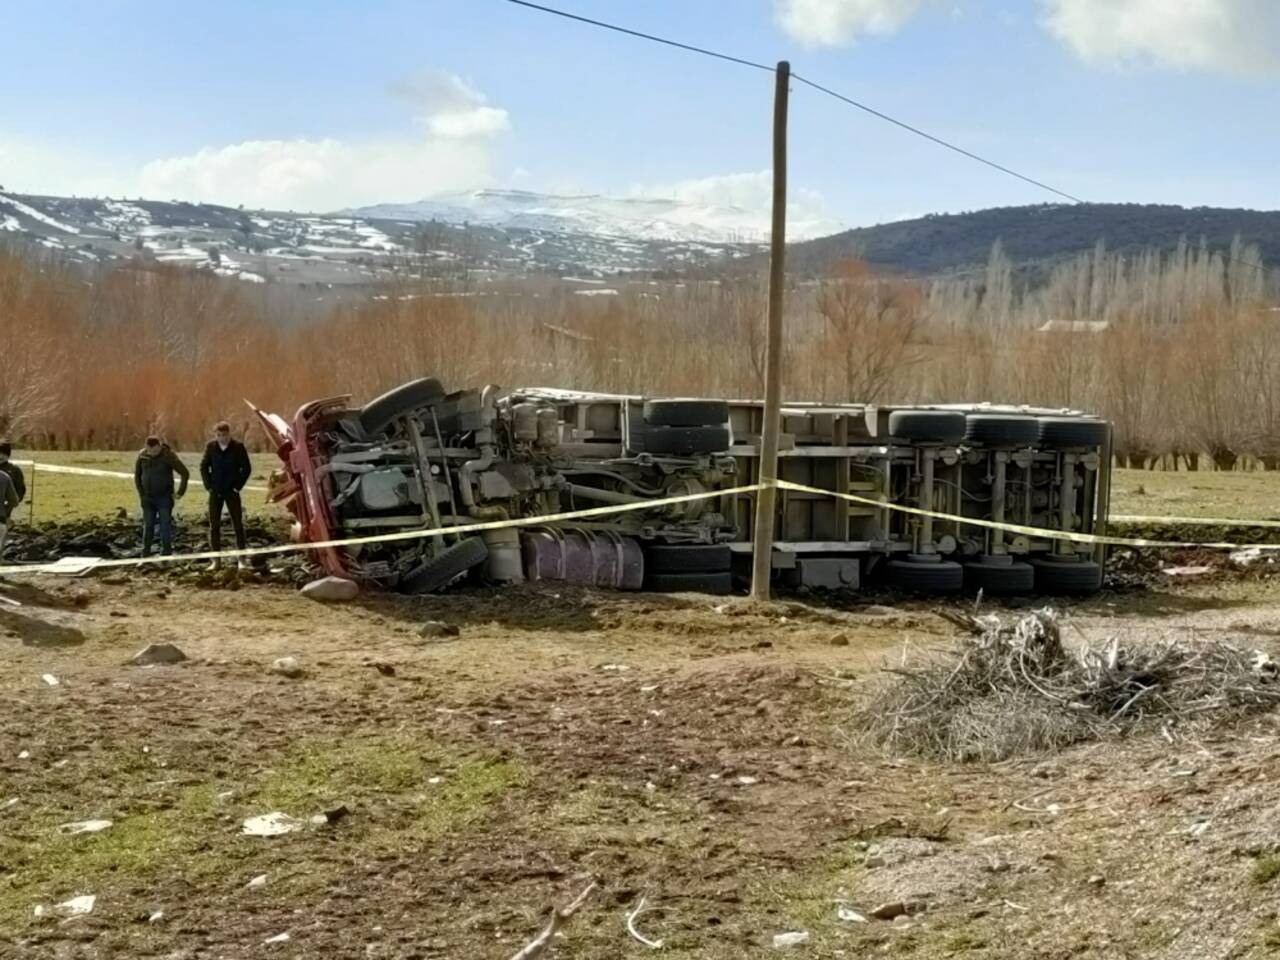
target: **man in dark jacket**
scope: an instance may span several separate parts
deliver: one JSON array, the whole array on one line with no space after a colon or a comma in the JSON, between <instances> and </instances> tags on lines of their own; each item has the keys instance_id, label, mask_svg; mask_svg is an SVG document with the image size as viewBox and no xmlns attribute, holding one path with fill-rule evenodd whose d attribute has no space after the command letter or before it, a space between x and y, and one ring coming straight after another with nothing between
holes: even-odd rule
<instances>
[{"instance_id":1,"label":"man in dark jacket","mask_svg":"<svg viewBox=\"0 0 1280 960\"><path fill-rule=\"evenodd\" d=\"M0 558L2 556L9 525L9 520L12 513L16 508L20 501L16 488L6 472L0 470Z\"/></svg>"},{"instance_id":2,"label":"man in dark jacket","mask_svg":"<svg viewBox=\"0 0 1280 960\"><path fill-rule=\"evenodd\" d=\"M240 492L252 474L251 462L245 446L232 438L230 424L224 421L215 426L214 438L207 446L200 465L201 478L209 497L210 546L213 551L221 550L221 522L224 505L231 520L238 550L246 547ZM210 566L217 567L220 562L215 559ZM246 566L242 558L238 565Z\"/></svg>"},{"instance_id":3,"label":"man in dark jacket","mask_svg":"<svg viewBox=\"0 0 1280 960\"><path fill-rule=\"evenodd\" d=\"M172 553L173 528L172 515L175 500L174 473L178 475L180 481L176 493L178 500L185 495L189 479L189 470L171 449L159 436L147 436L145 448L138 455L135 466L135 483L143 511L143 556L150 556L158 525L162 556Z\"/></svg>"},{"instance_id":4,"label":"man in dark jacket","mask_svg":"<svg viewBox=\"0 0 1280 960\"><path fill-rule=\"evenodd\" d=\"M12 447L8 441L0 441L0 471L8 476L21 502L25 497L26 491L25 478L23 472L16 464L11 461Z\"/></svg>"}]
</instances>

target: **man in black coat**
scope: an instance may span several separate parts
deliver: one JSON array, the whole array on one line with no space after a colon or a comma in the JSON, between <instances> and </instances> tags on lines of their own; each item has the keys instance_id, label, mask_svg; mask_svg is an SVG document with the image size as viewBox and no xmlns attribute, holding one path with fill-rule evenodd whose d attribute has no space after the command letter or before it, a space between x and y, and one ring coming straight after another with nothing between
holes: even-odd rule
<instances>
[{"instance_id":1,"label":"man in black coat","mask_svg":"<svg viewBox=\"0 0 1280 960\"><path fill-rule=\"evenodd\" d=\"M174 474L179 476L179 484L175 497L179 499L185 495L189 479L189 470L171 449L157 435L147 436L145 447L138 455L135 465L135 484L143 512L143 556L150 556L158 527L162 555L169 555L172 551L173 530L172 515L175 501Z\"/></svg>"},{"instance_id":2,"label":"man in black coat","mask_svg":"<svg viewBox=\"0 0 1280 960\"><path fill-rule=\"evenodd\" d=\"M252 472L250 459L244 444L232 438L230 424L223 420L215 426L214 438L207 446L200 465L202 482L209 495L210 546L213 551L221 550L221 522L224 505L231 520L238 550L246 547L240 491L245 486ZM219 561L215 559L210 566L219 567ZM238 563L242 567L247 564L243 558Z\"/></svg>"},{"instance_id":3,"label":"man in black coat","mask_svg":"<svg viewBox=\"0 0 1280 960\"><path fill-rule=\"evenodd\" d=\"M13 449L8 441L0 441L0 555L2 555L11 516L25 496L26 491L25 480L22 470L9 460Z\"/></svg>"}]
</instances>

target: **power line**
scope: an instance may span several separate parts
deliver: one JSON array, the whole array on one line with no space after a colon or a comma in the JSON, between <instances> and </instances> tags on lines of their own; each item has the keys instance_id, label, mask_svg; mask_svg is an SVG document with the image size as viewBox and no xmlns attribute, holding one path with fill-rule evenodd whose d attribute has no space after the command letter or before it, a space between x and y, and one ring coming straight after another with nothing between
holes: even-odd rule
<instances>
[{"instance_id":1,"label":"power line","mask_svg":"<svg viewBox=\"0 0 1280 960\"><path fill-rule=\"evenodd\" d=\"M992 169L1075 203L1084 204L1086 200L975 153L798 74L791 73L794 80L899 128ZM507 0L509 3L569 20L731 63L773 73L776 68L766 64L576 14L527 0ZM1280 269L1258 262L1243 260L1224 252L1222 256L1224 261L1280 275Z\"/></svg>"},{"instance_id":2,"label":"power line","mask_svg":"<svg viewBox=\"0 0 1280 960\"><path fill-rule=\"evenodd\" d=\"M793 73L793 79L882 120L977 162L1073 202L1084 203L1082 199L974 153L813 81ZM506 0L513 4L593 26L725 61L774 73L774 67L742 58L571 13L526 0Z\"/></svg>"},{"instance_id":3,"label":"power line","mask_svg":"<svg viewBox=\"0 0 1280 960\"><path fill-rule=\"evenodd\" d=\"M773 73L774 67L761 63L662 37L564 11L525 0L508 0L510 3L567 19L680 49L729 62Z\"/></svg>"},{"instance_id":4,"label":"power line","mask_svg":"<svg viewBox=\"0 0 1280 960\"><path fill-rule=\"evenodd\" d=\"M795 80L880 119L968 158L1042 189L1077 203L1086 203L1084 200L1041 181L1020 173L994 161L981 156L884 113L798 74L791 74Z\"/></svg>"}]
</instances>

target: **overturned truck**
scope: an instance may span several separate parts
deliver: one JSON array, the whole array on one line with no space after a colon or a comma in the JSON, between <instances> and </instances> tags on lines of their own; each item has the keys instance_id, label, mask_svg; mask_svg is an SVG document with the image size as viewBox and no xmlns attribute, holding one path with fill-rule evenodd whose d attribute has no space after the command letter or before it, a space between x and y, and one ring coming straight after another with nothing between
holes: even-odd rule
<instances>
[{"instance_id":1,"label":"overturned truck","mask_svg":"<svg viewBox=\"0 0 1280 960\"><path fill-rule=\"evenodd\" d=\"M329 545L312 552L325 572L408 593L433 592L468 574L496 584L546 579L623 589L726 593L749 572L756 493L737 489L758 482L763 405L757 401L646 398L539 388L446 391L438 380L423 377L358 407L346 396L308 402L291 421L256 410L284 465L271 479L269 498L292 511L297 539ZM981 589L989 595L1090 593L1101 586L1103 553L1082 538L1072 542L1035 531L1104 532L1109 496L1110 426L1103 420L1073 411L986 405L882 406L855 404L787 404L783 410L779 478L794 485L776 491L774 577L791 585L852 590L877 580L911 592L948 593ZM571 521L537 524L539 517L617 504L631 509ZM963 523L966 517L1032 529L1010 530ZM476 525L510 519L533 522L474 531Z\"/></svg>"}]
</instances>

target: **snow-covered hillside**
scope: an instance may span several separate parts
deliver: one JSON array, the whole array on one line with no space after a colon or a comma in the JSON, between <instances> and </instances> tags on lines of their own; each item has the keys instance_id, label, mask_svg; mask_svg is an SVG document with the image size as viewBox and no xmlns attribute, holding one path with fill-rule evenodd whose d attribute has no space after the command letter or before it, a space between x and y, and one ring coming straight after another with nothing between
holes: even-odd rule
<instances>
[{"instance_id":1,"label":"snow-covered hillside","mask_svg":"<svg viewBox=\"0 0 1280 960\"><path fill-rule=\"evenodd\" d=\"M385 219L477 224L502 229L522 229L569 234L575 233L650 241L704 243L761 243L767 239L768 223L765 215L741 208L650 197L612 198L599 195L554 195L512 190L477 190L406 203L387 203L341 212L346 215ZM804 239L841 230L837 223L810 218L788 223L789 239Z\"/></svg>"},{"instance_id":2,"label":"snow-covered hillside","mask_svg":"<svg viewBox=\"0 0 1280 960\"><path fill-rule=\"evenodd\" d=\"M12 240L58 252L68 259L89 262L139 258L188 266L249 282L281 282L322 287L365 285L396 277L411 279L547 275L594 276L653 271L676 272L715 266L757 252L761 247L746 212L666 201L547 197L534 194L489 191L416 204L379 206L325 215L246 210L214 205L132 199L71 198L0 193L0 242Z\"/></svg>"}]
</instances>

